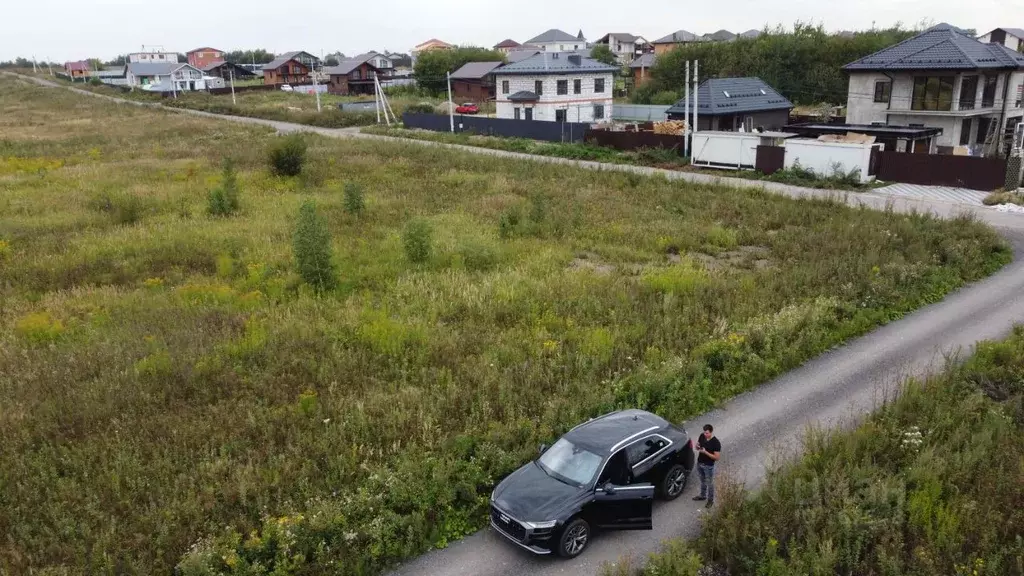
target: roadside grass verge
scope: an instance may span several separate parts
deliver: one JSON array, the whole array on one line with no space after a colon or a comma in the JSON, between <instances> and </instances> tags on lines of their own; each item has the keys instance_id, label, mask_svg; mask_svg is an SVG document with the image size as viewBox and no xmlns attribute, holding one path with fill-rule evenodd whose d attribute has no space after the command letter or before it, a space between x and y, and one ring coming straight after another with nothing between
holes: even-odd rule
<instances>
[{"instance_id":1,"label":"roadside grass verge","mask_svg":"<svg viewBox=\"0 0 1024 576\"><path fill-rule=\"evenodd\" d=\"M0 399L0 533L0 572L139 573L377 573L401 559L446 544L485 525L487 498L495 481L531 457L536 446L592 415L625 406L647 408L675 421L694 415L830 348L999 269L1012 255L997 233L967 217L951 220L846 207L841 201L791 199L754 191L474 155L402 142L335 140L310 135L299 176L273 176L266 161L274 130L128 106L0 78ZM304 282L293 253L300 205L316 203L318 250L318 267L337 278L314 289ZM208 214L209 192L227 186L240 200L229 216ZM232 158L232 183L226 186L223 165Z\"/></svg>"},{"instance_id":2,"label":"roadside grass verge","mask_svg":"<svg viewBox=\"0 0 1024 576\"><path fill-rule=\"evenodd\" d=\"M825 574L958 575L1024 575L1024 467L1024 329L1018 327L1006 341L980 343L973 357L929 381L910 381L903 396L888 403L853 431L809 431L804 456L770 473L764 486L754 495L733 487L724 494L696 542L673 541L641 563L636 558L602 570L606 576L696 575L710 572L738 575Z\"/></svg>"},{"instance_id":3,"label":"roadside grass verge","mask_svg":"<svg viewBox=\"0 0 1024 576\"><path fill-rule=\"evenodd\" d=\"M511 138L477 135L469 132L451 133L373 125L362 128L362 133L463 145L545 156L618 164L643 166L705 174L712 176L776 182L817 189L858 191L869 190L880 185L875 183L862 184L859 180L859 174L834 170L829 174L818 174L811 170L797 166L768 175L752 170L718 170L690 165L689 159L678 155L675 150L660 148L644 148L633 151L623 151L587 143L550 143L522 138Z\"/></svg>"}]
</instances>

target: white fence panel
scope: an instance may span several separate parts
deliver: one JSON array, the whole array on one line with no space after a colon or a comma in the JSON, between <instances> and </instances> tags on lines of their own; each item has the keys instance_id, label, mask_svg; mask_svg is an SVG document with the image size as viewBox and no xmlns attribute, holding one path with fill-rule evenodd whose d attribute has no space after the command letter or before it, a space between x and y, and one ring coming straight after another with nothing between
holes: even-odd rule
<instances>
[{"instance_id":1,"label":"white fence panel","mask_svg":"<svg viewBox=\"0 0 1024 576\"><path fill-rule=\"evenodd\" d=\"M668 120L667 111L670 106L664 105L646 105L624 104L616 103L613 108L612 115L614 120L645 122L650 121L659 122Z\"/></svg>"}]
</instances>

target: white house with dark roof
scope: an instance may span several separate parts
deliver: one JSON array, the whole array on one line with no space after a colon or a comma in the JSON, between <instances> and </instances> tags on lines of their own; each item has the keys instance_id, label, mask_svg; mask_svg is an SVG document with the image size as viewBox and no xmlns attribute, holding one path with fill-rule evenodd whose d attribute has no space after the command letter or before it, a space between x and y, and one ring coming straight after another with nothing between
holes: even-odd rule
<instances>
[{"instance_id":1,"label":"white house with dark roof","mask_svg":"<svg viewBox=\"0 0 1024 576\"><path fill-rule=\"evenodd\" d=\"M936 127L943 130L933 143L925 143L915 146L914 152L944 152L958 146L967 146L972 154L985 155L995 153L1024 115L1024 55L1008 48L1004 44L980 42L963 31L947 24L940 24L916 36L844 66L849 75L847 122L851 124L882 124Z\"/></svg>"},{"instance_id":2,"label":"white house with dark roof","mask_svg":"<svg viewBox=\"0 0 1024 576\"><path fill-rule=\"evenodd\" d=\"M612 116L614 76L619 67L604 64L579 54L542 52L524 60L497 68L494 72L497 90L497 117L502 118L547 121L576 122L609 122Z\"/></svg>"},{"instance_id":3,"label":"white house with dark roof","mask_svg":"<svg viewBox=\"0 0 1024 576\"><path fill-rule=\"evenodd\" d=\"M1016 28L997 28L982 36L978 37L978 40L983 43L992 43L1001 44L1012 50L1020 52L1024 52L1024 29Z\"/></svg>"},{"instance_id":4,"label":"white house with dark roof","mask_svg":"<svg viewBox=\"0 0 1024 576\"><path fill-rule=\"evenodd\" d=\"M642 37L627 33L610 33L603 36L595 42L595 45L604 45L608 46L611 52L624 64L629 64L640 55L647 51L648 45L647 40Z\"/></svg>"},{"instance_id":5,"label":"white house with dark roof","mask_svg":"<svg viewBox=\"0 0 1024 576\"><path fill-rule=\"evenodd\" d=\"M165 92L203 90L207 88L204 78L204 72L189 64L176 62L129 62L126 66L126 85L140 87L147 90L153 90Z\"/></svg>"},{"instance_id":6,"label":"white house with dark roof","mask_svg":"<svg viewBox=\"0 0 1024 576\"><path fill-rule=\"evenodd\" d=\"M582 32L575 36L558 29L551 29L527 41L525 44L543 51L550 52L560 52L587 49L587 41Z\"/></svg>"}]
</instances>

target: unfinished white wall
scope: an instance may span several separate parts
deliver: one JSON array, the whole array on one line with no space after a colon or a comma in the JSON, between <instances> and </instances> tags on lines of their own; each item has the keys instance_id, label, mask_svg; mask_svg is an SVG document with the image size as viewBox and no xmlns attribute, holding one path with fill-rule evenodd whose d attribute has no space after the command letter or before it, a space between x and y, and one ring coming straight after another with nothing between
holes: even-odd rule
<instances>
[{"instance_id":1,"label":"unfinished white wall","mask_svg":"<svg viewBox=\"0 0 1024 576\"><path fill-rule=\"evenodd\" d=\"M810 139L790 139L785 141L785 155L784 168L789 169L798 163L801 167L809 169L822 176L831 176L837 169L847 173L855 169L860 169L860 182L865 183L875 180L873 176L868 176L869 166L872 148L878 148L881 144L874 143L870 144L830 142L822 142Z\"/></svg>"}]
</instances>

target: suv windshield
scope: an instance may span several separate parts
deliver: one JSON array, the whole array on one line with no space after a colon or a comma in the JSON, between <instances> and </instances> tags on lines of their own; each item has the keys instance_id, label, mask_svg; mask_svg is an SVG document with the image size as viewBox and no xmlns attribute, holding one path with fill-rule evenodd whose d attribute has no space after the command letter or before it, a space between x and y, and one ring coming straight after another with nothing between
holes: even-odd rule
<instances>
[{"instance_id":1,"label":"suv windshield","mask_svg":"<svg viewBox=\"0 0 1024 576\"><path fill-rule=\"evenodd\" d=\"M602 461L601 457L577 446L562 437L538 459L538 464L550 475L556 476L561 480L581 486L585 485L592 481Z\"/></svg>"}]
</instances>

